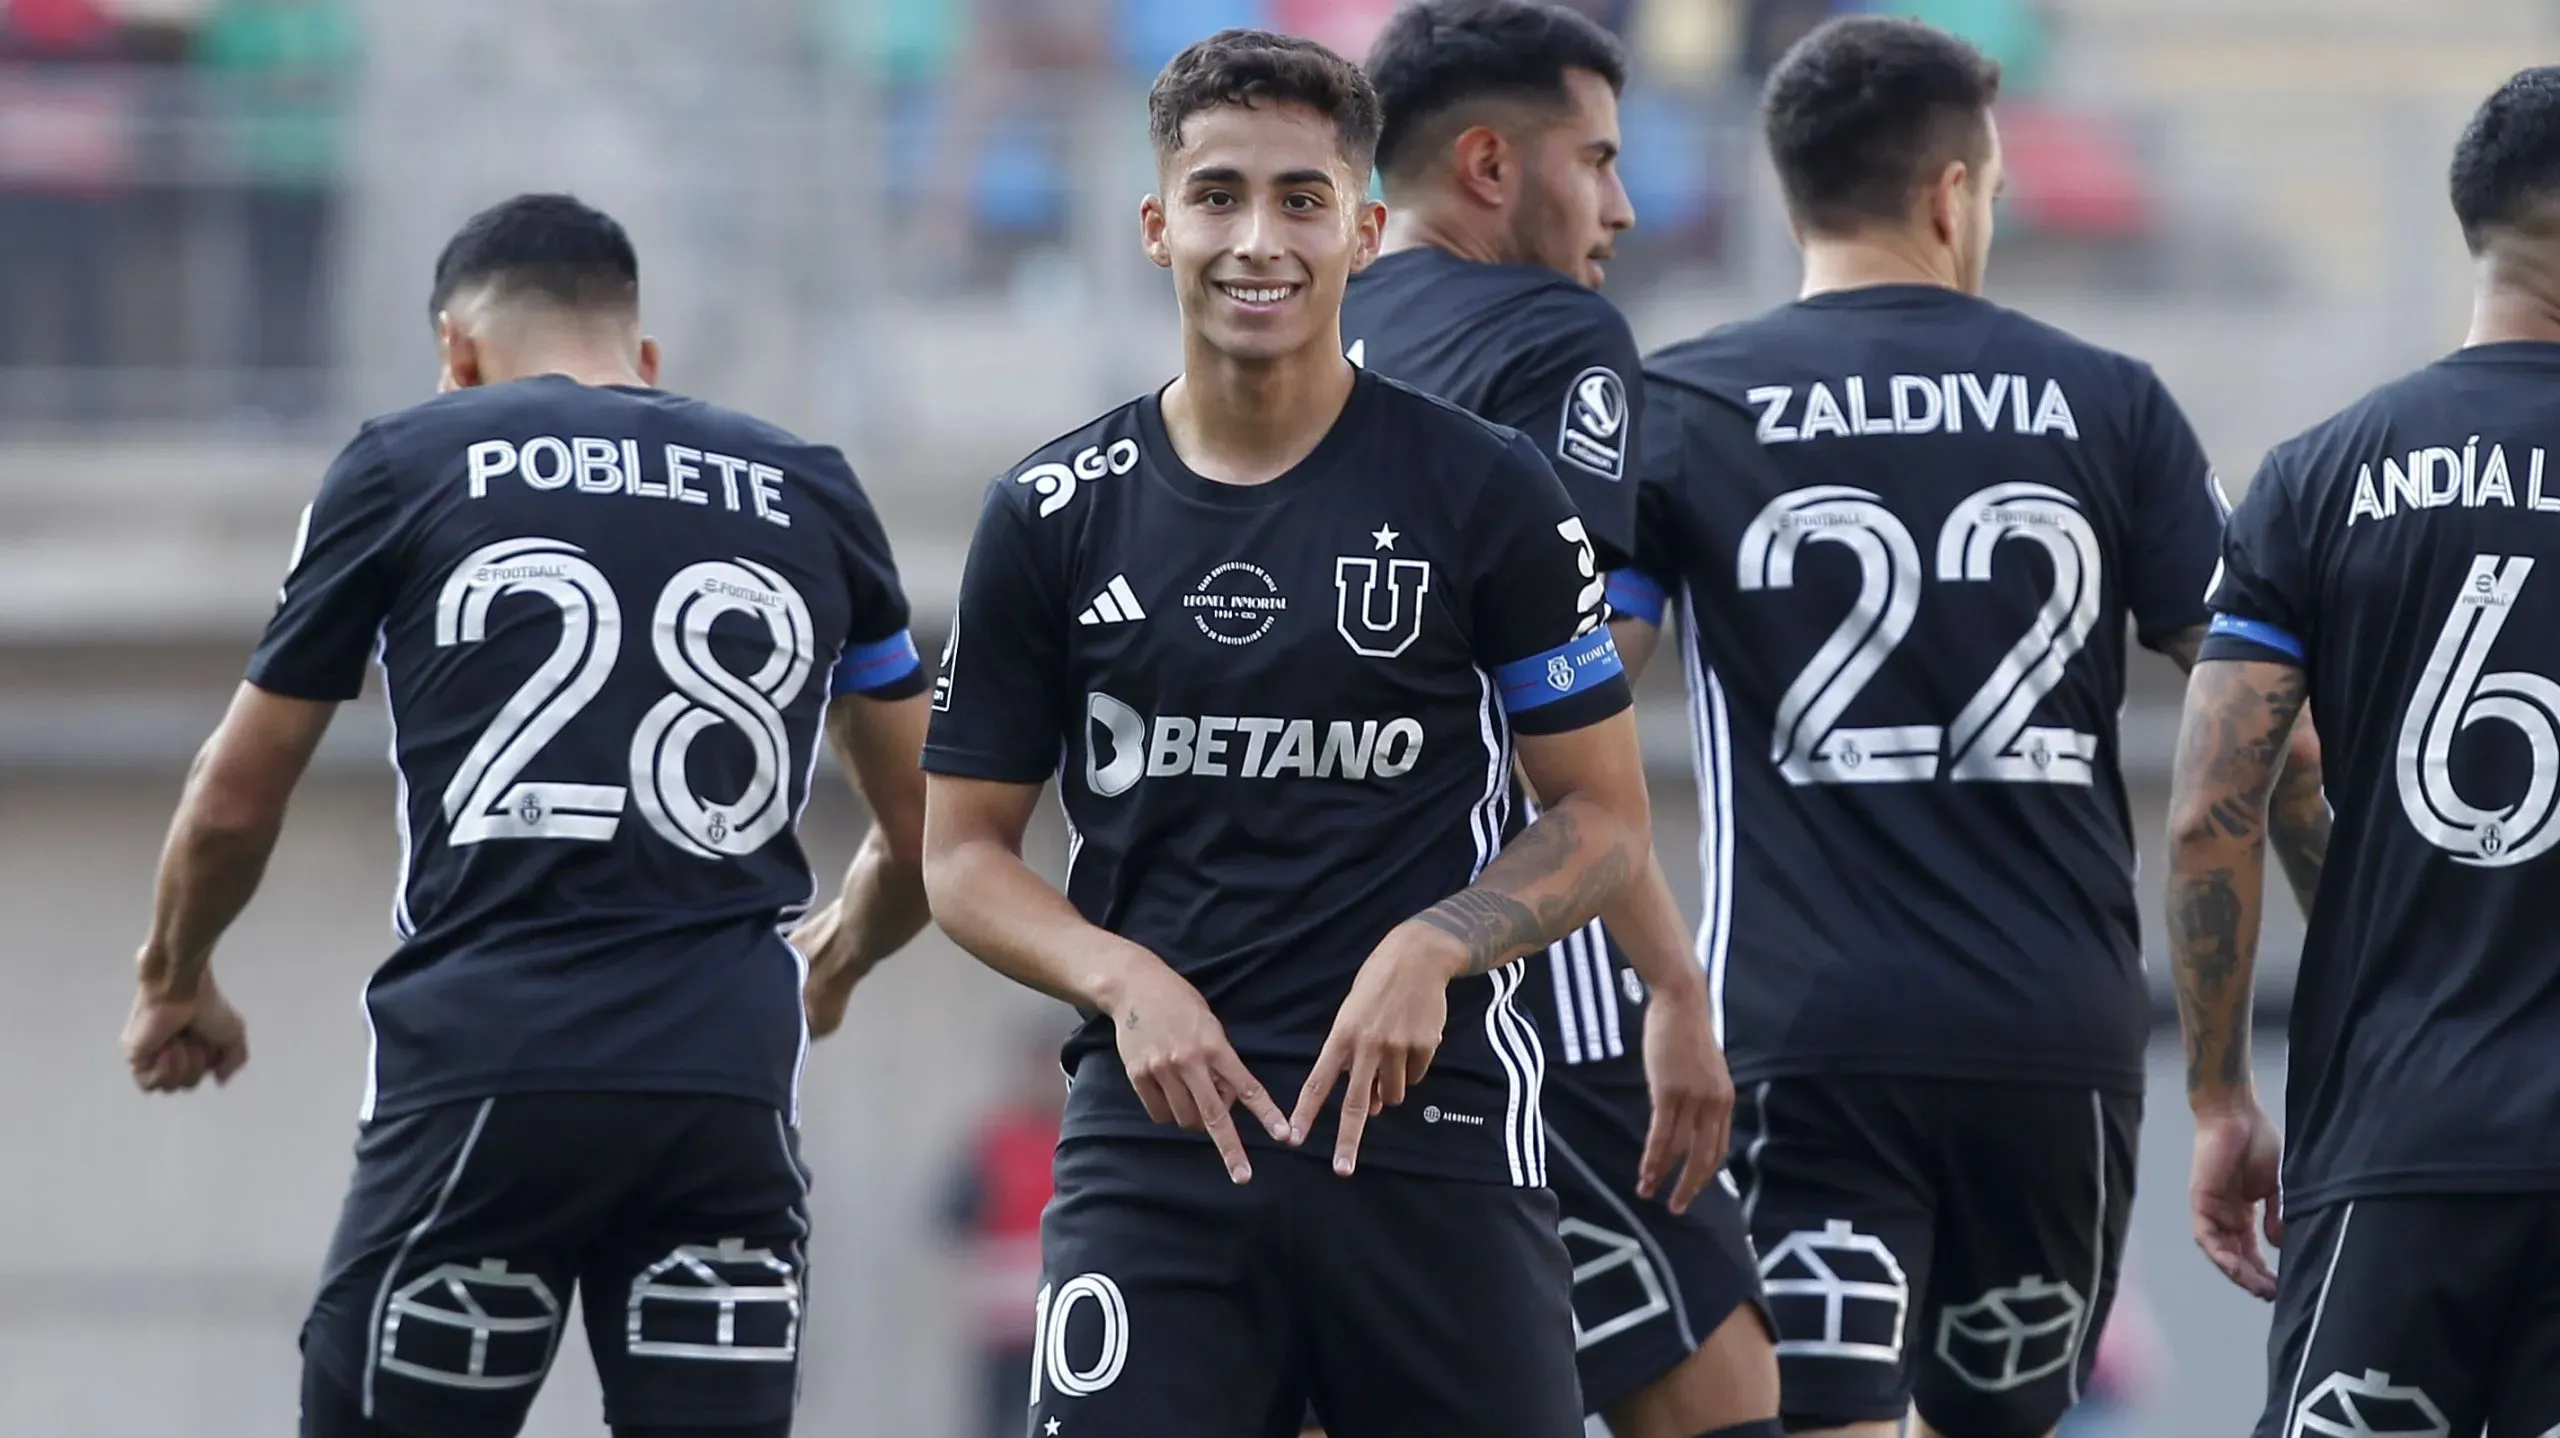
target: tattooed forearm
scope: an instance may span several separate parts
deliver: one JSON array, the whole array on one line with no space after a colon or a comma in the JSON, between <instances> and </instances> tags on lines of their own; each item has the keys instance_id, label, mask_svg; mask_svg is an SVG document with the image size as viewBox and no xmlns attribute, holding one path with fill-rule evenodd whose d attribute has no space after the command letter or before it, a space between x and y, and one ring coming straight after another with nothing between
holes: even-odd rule
<instances>
[{"instance_id":1,"label":"tattooed forearm","mask_svg":"<svg viewBox=\"0 0 2560 1438\"><path fill-rule=\"evenodd\" d=\"M2305 694L2302 670L2272 663L2216 661L2199 665L2189 686L2171 805L2172 871L2166 888L2168 935L2187 1059L2190 1102L2217 1103L2246 1088L2249 1069L2249 1009L2262 896L2269 799Z\"/></svg>"},{"instance_id":2,"label":"tattooed forearm","mask_svg":"<svg viewBox=\"0 0 2560 1438\"><path fill-rule=\"evenodd\" d=\"M2318 739L2298 733L2270 802L2270 839L2301 911L2310 914L2324 869L2333 818L2324 791ZM2306 730L2311 722L2307 712L2298 723Z\"/></svg>"},{"instance_id":3,"label":"tattooed forearm","mask_svg":"<svg viewBox=\"0 0 2560 1438\"><path fill-rule=\"evenodd\" d=\"M1474 885L1425 911L1419 919L1461 941L1468 953L1465 975L1481 974L1568 934L1591 917L1626 885L1635 869L1626 847L1586 835L1570 801L1547 811L1489 865Z\"/></svg>"},{"instance_id":4,"label":"tattooed forearm","mask_svg":"<svg viewBox=\"0 0 2560 1438\"><path fill-rule=\"evenodd\" d=\"M2173 951L2177 957L2175 982L2185 1041L2188 1089L2191 1096L2211 1083L2235 1090L2244 1080L2250 987L2248 976L2254 942L2254 916L2238 892L2231 869L2215 869L2196 877L2182 874L2172 882L2168 903ZM2244 941L2244 920L2250 937Z\"/></svg>"}]
</instances>

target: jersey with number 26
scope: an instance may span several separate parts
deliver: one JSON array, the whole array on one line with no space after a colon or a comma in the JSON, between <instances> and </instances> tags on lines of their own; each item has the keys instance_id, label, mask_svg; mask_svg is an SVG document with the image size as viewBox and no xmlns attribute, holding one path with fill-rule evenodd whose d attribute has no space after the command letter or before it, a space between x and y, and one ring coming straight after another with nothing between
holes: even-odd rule
<instances>
[{"instance_id":1,"label":"jersey with number 26","mask_svg":"<svg viewBox=\"0 0 2560 1438\"><path fill-rule=\"evenodd\" d=\"M925 681L907 629L907 607L878 521L841 455L740 414L654 390L589 387L551 376L449 394L368 424L335 462L304 520L291 573L247 678L270 693L331 702L355 697L368 659L379 660L393 720L405 851L393 915L400 946L365 990L374 1047L364 1109L368 1118L494 1093L540 1089L720 1093L791 1107L804 1046L799 959L775 929L812 891L795 834L830 690L890 698L920 693Z\"/></svg>"},{"instance_id":2,"label":"jersey with number 26","mask_svg":"<svg viewBox=\"0 0 2560 1438\"><path fill-rule=\"evenodd\" d=\"M1641 613L1681 591L1702 807L1705 919L1700 939L1738 1079L1867 1072L2140 1088L2150 1012L2138 941L2132 841L2116 748L2128 619L2153 646L2202 624L2221 522L2210 470L2189 425L2150 369L1984 301L1934 286L1886 286L1818 296L1652 356L1637 573L1614 584L1620 609Z\"/></svg>"}]
</instances>

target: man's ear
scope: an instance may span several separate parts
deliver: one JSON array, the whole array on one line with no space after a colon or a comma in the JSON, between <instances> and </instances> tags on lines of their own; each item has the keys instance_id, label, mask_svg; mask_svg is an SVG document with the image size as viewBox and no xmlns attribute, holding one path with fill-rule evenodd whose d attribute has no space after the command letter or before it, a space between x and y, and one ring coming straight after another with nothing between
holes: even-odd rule
<instances>
[{"instance_id":1,"label":"man's ear","mask_svg":"<svg viewBox=\"0 0 2560 1438\"><path fill-rule=\"evenodd\" d=\"M1499 208L1507 205L1518 180L1519 156L1509 140L1493 126L1480 124L1462 131L1452 143L1451 156L1454 182L1458 190L1485 206Z\"/></svg>"},{"instance_id":2,"label":"man's ear","mask_svg":"<svg viewBox=\"0 0 2560 1438\"><path fill-rule=\"evenodd\" d=\"M1150 194L1143 200L1141 209L1142 246L1150 259L1160 268L1171 269L1172 257L1166 237L1167 215L1164 201L1159 195Z\"/></svg>"},{"instance_id":3,"label":"man's ear","mask_svg":"<svg viewBox=\"0 0 2560 1438\"><path fill-rule=\"evenodd\" d=\"M476 339L461 326L449 310L437 315L438 340L441 364L438 391L442 393L479 386L484 382L481 359Z\"/></svg>"},{"instance_id":4,"label":"man's ear","mask_svg":"<svg viewBox=\"0 0 2560 1438\"><path fill-rule=\"evenodd\" d=\"M662 352L658 341L653 337L644 335L639 341L636 370L645 386L657 388L661 368Z\"/></svg>"},{"instance_id":5,"label":"man's ear","mask_svg":"<svg viewBox=\"0 0 2560 1438\"><path fill-rule=\"evenodd\" d=\"M1964 161L1949 161L1936 176L1927 194L1927 219L1934 237L1943 245L1955 246L1964 225L1971 169Z\"/></svg>"}]
</instances>

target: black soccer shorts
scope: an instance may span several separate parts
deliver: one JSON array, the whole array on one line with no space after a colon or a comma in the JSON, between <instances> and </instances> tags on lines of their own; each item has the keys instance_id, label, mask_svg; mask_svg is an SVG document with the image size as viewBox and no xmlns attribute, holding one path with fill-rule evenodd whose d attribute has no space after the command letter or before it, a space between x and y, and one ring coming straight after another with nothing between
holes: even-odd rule
<instances>
[{"instance_id":1,"label":"black soccer shorts","mask_svg":"<svg viewBox=\"0 0 2560 1438\"><path fill-rule=\"evenodd\" d=\"M1658 1381L1684 1362L1741 1305L1763 1308L1759 1272L1736 1193L1721 1180L1706 1187L1685 1215L1675 1215L1659 1200L1637 1199L1634 1191L1652 1105L1639 1054L1632 1050L1622 1056L1550 1069L1542 1091L1549 1154L1548 1177L1561 1209L1559 1232L1573 1261L1573 1304L1578 1368L1586 1411L1598 1413Z\"/></svg>"},{"instance_id":2,"label":"black soccer shorts","mask_svg":"<svg viewBox=\"0 0 2560 1438\"><path fill-rule=\"evenodd\" d=\"M2560 1426L2560 1194L2429 1195L2366 1198L2329 1205L2289 1220L2269 1341L2266 1409L2255 1432L2263 1438L2332 1434L2542 1438Z\"/></svg>"},{"instance_id":3,"label":"black soccer shorts","mask_svg":"<svg viewBox=\"0 0 2560 1438\"><path fill-rule=\"evenodd\" d=\"M1785 1425L1791 1431L1897 1419L1912 1406L1937 1430L1973 1438L2034 1438L2049 1431L2081 1395L2116 1291L2131 1206L2140 1096L2075 1086L1874 1076L1837 1076L1746 1084L1737 1105L1735 1171L1778 1335Z\"/></svg>"},{"instance_id":4,"label":"black soccer shorts","mask_svg":"<svg viewBox=\"0 0 2560 1438\"><path fill-rule=\"evenodd\" d=\"M370 1123L360 1136L354 1177L302 1342L309 1374L353 1395L362 1418L395 1431L449 1438L508 1438L520 1429L560 1342L573 1293L579 1294L609 1423L617 1427L767 1424L788 1419L796 1402L806 1274L807 1180L793 1135L775 1108L734 1098L639 1094L520 1094L445 1105ZM303 1438L338 1438L306 1410Z\"/></svg>"},{"instance_id":5,"label":"black soccer shorts","mask_svg":"<svg viewBox=\"0 0 2560 1438\"><path fill-rule=\"evenodd\" d=\"M1584 1426L1575 1377L1570 1265L1556 1232L1557 1208L1550 1192L1364 1168L1347 1180L1332 1174L1329 1155L1255 1149L1252 1182L1233 1185L1211 1145L1197 1140L1085 1138L1060 1146L1056 1194L1043 1219L1044 1264L1028 1429L1033 1438L1293 1438L1311 1407L1331 1438L1580 1438Z\"/></svg>"}]
</instances>

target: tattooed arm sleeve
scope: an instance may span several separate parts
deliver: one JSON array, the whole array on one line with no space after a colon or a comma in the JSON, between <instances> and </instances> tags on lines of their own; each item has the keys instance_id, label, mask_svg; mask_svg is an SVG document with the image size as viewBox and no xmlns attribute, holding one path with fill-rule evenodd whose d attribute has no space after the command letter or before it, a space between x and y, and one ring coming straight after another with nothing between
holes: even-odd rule
<instances>
[{"instance_id":1,"label":"tattooed arm sleeve","mask_svg":"<svg viewBox=\"0 0 2560 1438\"><path fill-rule=\"evenodd\" d=\"M2294 730L2270 804L2268 836L2303 915L2310 914L2323 869L2331 833L2332 815L2325 797L2321 747L2313 721L2306 710ZM2191 676L2195 671L2209 633L2206 625L2197 625L2171 636L2159 648Z\"/></svg>"},{"instance_id":2,"label":"tattooed arm sleeve","mask_svg":"<svg viewBox=\"0 0 2560 1438\"><path fill-rule=\"evenodd\" d=\"M2293 665L2262 661L2208 660L2197 665L2189 685L2175 770L2171 812L2171 867L2166 898L2169 943L2186 1055L2190 1106L2202 1112L2248 1100L2250 1001L2260 922L2269 801L2305 696L2305 673Z\"/></svg>"}]
</instances>

